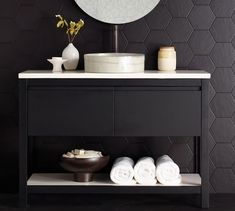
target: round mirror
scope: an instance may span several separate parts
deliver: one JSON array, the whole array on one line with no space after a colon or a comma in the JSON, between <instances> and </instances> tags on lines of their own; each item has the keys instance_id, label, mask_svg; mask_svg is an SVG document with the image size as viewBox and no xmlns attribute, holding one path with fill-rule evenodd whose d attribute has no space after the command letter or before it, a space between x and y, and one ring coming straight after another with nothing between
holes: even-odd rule
<instances>
[{"instance_id":1,"label":"round mirror","mask_svg":"<svg viewBox=\"0 0 235 211\"><path fill-rule=\"evenodd\" d=\"M75 1L82 10L89 15L94 18L98 20L106 23L117 24L122 24L132 22L137 20L143 17L153 10L159 2L161 0L75 0Z\"/></svg>"}]
</instances>

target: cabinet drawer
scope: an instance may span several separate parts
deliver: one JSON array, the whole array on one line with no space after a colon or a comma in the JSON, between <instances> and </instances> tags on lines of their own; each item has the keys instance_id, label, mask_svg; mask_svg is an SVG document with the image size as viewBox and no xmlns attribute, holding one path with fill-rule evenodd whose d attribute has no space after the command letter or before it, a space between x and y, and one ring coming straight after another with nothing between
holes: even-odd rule
<instances>
[{"instance_id":1,"label":"cabinet drawer","mask_svg":"<svg viewBox=\"0 0 235 211\"><path fill-rule=\"evenodd\" d=\"M113 92L112 88L35 88L28 91L28 131L29 135L59 135L82 136L109 136L113 135Z\"/></svg>"},{"instance_id":2,"label":"cabinet drawer","mask_svg":"<svg viewBox=\"0 0 235 211\"><path fill-rule=\"evenodd\" d=\"M150 90L144 91L142 90L134 91L123 90L115 92L115 135L118 136L195 136L201 134L201 91L179 91Z\"/></svg>"}]
</instances>

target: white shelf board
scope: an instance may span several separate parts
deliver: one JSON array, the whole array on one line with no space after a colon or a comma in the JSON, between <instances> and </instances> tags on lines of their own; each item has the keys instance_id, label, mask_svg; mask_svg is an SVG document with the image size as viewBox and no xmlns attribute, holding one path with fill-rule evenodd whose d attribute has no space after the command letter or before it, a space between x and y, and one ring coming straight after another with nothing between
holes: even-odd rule
<instances>
[{"instance_id":1,"label":"white shelf board","mask_svg":"<svg viewBox=\"0 0 235 211\"><path fill-rule=\"evenodd\" d=\"M153 70L150 71L146 70L145 72L141 73L87 73L83 71L80 70L76 71L65 71L61 73L54 73L50 70L27 70L29 71L22 72L18 74L18 78L21 79L210 79L211 75L211 74L205 71L199 70L178 70L175 72L164 72Z\"/></svg>"},{"instance_id":2,"label":"white shelf board","mask_svg":"<svg viewBox=\"0 0 235 211\"><path fill-rule=\"evenodd\" d=\"M122 185L115 184L109 179L109 175L105 174L95 174L94 176L94 180L90 182L74 182L73 179L73 174L69 173L35 173L30 177L27 183L28 186L152 186L161 187L166 185L157 184L153 185L142 185L138 184ZM199 174L181 174L182 176L182 183L178 185L174 185L179 187L186 186L201 186L201 178Z\"/></svg>"}]
</instances>

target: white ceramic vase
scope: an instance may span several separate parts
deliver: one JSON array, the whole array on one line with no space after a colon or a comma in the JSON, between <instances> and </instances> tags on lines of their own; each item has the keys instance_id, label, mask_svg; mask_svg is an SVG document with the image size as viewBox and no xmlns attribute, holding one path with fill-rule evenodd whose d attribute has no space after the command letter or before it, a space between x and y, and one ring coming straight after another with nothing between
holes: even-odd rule
<instances>
[{"instance_id":1,"label":"white ceramic vase","mask_svg":"<svg viewBox=\"0 0 235 211\"><path fill-rule=\"evenodd\" d=\"M69 43L67 47L63 50L62 54L62 58L67 60L64 64L65 69L68 70L76 70L77 66L78 66L79 58L79 52L73 44L74 43Z\"/></svg>"}]
</instances>

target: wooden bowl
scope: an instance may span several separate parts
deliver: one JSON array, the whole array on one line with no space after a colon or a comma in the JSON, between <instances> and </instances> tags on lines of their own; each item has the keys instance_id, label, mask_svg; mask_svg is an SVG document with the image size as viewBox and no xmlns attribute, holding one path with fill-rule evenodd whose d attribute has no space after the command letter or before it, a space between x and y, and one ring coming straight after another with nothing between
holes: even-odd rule
<instances>
[{"instance_id":1,"label":"wooden bowl","mask_svg":"<svg viewBox=\"0 0 235 211\"><path fill-rule=\"evenodd\" d=\"M60 163L61 167L70 172L73 172L74 174L74 181L79 182L87 182L92 181L93 173L94 173L101 170L103 168L108 164L110 157L108 156L102 156L104 157L90 158L67 158L61 157Z\"/></svg>"}]
</instances>

